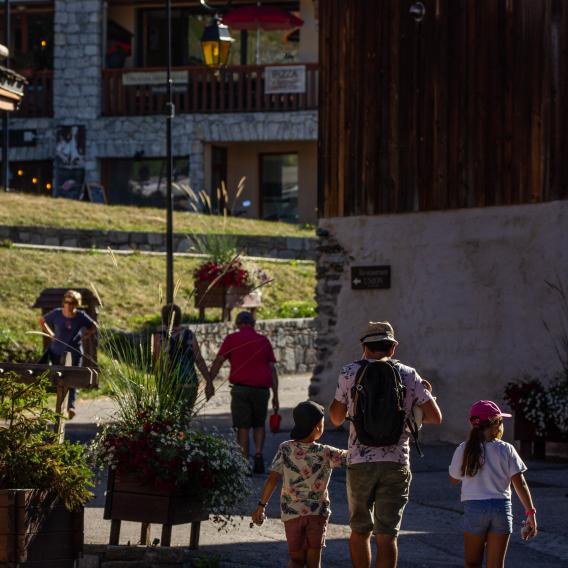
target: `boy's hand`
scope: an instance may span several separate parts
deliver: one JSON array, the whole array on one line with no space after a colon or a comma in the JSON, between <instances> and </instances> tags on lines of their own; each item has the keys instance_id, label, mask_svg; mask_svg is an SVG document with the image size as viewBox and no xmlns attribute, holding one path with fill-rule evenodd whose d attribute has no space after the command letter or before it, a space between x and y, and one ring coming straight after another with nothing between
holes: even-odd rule
<instances>
[{"instance_id":1,"label":"boy's hand","mask_svg":"<svg viewBox=\"0 0 568 568\"><path fill-rule=\"evenodd\" d=\"M531 538L537 536L538 533L536 517L535 515L528 515L526 519L526 524L530 527L530 531L526 539Z\"/></svg>"},{"instance_id":2,"label":"boy's hand","mask_svg":"<svg viewBox=\"0 0 568 568\"><path fill-rule=\"evenodd\" d=\"M257 525L262 525L265 519L265 508L259 505L255 511L253 512L251 517L253 522Z\"/></svg>"}]
</instances>

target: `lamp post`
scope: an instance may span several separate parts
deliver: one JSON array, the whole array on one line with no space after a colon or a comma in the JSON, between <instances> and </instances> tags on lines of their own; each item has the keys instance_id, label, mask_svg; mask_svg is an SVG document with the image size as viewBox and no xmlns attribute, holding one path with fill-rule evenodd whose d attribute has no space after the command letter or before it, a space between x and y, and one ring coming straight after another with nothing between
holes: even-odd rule
<instances>
[{"instance_id":1,"label":"lamp post","mask_svg":"<svg viewBox=\"0 0 568 568\"><path fill-rule=\"evenodd\" d=\"M173 246L173 169L172 132L173 120L175 116L175 106L173 100L172 62L172 6L171 0L166 0L166 24L167 28L166 37L167 68L166 77L166 160L167 164L166 173L166 272L166 303L171 304L174 299L174 269ZM218 17L214 15L211 22L204 30L201 40L202 51L204 62L209 66L223 66L227 64L231 45L233 41L226 26L221 23ZM206 4L205 0L201 0L201 4L212 13L216 12Z\"/></svg>"},{"instance_id":2,"label":"lamp post","mask_svg":"<svg viewBox=\"0 0 568 568\"><path fill-rule=\"evenodd\" d=\"M3 112L2 122L3 126L2 166L2 179L4 190L9 192L9 115L7 110ZM4 5L4 43L8 51L8 56L6 59L6 67L10 69L10 45L11 37L10 33L11 21L11 13L10 2L9 0L5 0Z\"/></svg>"}]
</instances>

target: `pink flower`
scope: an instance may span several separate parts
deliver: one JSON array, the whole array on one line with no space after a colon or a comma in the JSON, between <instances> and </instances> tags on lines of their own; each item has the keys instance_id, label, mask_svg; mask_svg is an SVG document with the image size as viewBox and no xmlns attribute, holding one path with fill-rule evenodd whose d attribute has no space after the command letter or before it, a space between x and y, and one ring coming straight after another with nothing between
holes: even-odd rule
<instances>
[{"instance_id":1,"label":"pink flower","mask_svg":"<svg viewBox=\"0 0 568 568\"><path fill-rule=\"evenodd\" d=\"M312 470L308 467L304 467L301 472L303 476L307 478L308 477L312 475Z\"/></svg>"},{"instance_id":2,"label":"pink flower","mask_svg":"<svg viewBox=\"0 0 568 568\"><path fill-rule=\"evenodd\" d=\"M324 489L324 485L323 481L319 480L313 484L313 490L316 491L320 491Z\"/></svg>"},{"instance_id":3,"label":"pink flower","mask_svg":"<svg viewBox=\"0 0 568 568\"><path fill-rule=\"evenodd\" d=\"M300 513L303 515L308 515L310 512L310 510L306 507L302 507Z\"/></svg>"},{"instance_id":4,"label":"pink flower","mask_svg":"<svg viewBox=\"0 0 568 568\"><path fill-rule=\"evenodd\" d=\"M304 449L300 448L296 448L294 452L294 457L297 459L301 459L305 458L306 454L306 452Z\"/></svg>"}]
</instances>

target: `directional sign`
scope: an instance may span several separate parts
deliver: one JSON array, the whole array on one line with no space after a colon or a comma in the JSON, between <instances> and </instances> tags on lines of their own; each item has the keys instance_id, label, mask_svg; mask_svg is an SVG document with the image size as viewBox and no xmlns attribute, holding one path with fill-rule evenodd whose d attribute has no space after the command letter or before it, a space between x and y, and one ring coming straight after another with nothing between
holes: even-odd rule
<instances>
[{"instance_id":1,"label":"directional sign","mask_svg":"<svg viewBox=\"0 0 568 568\"><path fill-rule=\"evenodd\" d=\"M354 290L381 289L389 289L391 281L391 269L390 265L384 265L380 266L351 266L351 288Z\"/></svg>"}]
</instances>

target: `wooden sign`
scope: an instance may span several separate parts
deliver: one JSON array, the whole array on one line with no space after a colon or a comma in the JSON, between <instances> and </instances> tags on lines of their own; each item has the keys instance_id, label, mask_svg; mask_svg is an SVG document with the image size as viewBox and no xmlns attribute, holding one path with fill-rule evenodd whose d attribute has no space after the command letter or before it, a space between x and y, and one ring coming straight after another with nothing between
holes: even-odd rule
<instances>
[{"instance_id":1,"label":"wooden sign","mask_svg":"<svg viewBox=\"0 0 568 568\"><path fill-rule=\"evenodd\" d=\"M356 290L381 289L389 289L391 285L391 269L390 265L381 265L377 266L355 266L351 267L351 289Z\"/></svg>"},{"instance_id":2,"label":"wooden sign","mask_svg":"<svg viewBox=\"0 0 568 568\"><path fill-rule=\"evenodd\" d=\"M166 85L167 74L166 71L151 71L147 72L141 71L136 71L134 72L127 72L122 75L122 84L125 86L148 85ZM189 71L172 71L171 77L174 84L187 84L189 81Z\"/></svg>"},{"instance_id":3,"label":"wooden sign","mask_svg":"<svg viewBox=\"0 0 568 568\"><path fill-rule=\"evenodd\" d=\"M303 65L291 65L289 66L267 66L265 69L265 94L306 93L306 67Z\"/></svg>"}]
</instances>

